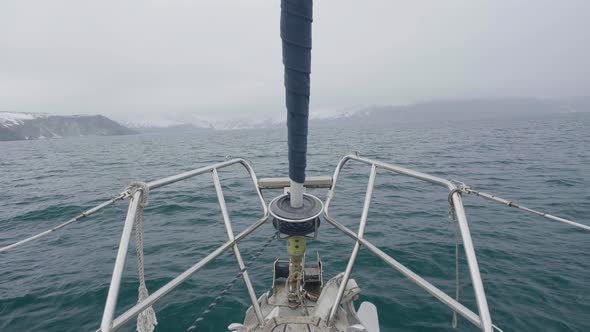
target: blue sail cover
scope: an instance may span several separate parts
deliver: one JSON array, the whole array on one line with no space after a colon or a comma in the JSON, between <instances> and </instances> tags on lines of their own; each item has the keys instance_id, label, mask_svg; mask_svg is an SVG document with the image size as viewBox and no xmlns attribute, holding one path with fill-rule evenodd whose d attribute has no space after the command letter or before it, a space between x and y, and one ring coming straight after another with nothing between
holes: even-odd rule
<instances>
[{"instance_id":1,"label":"blue sail cover","mask_svg":"<svg viewBox=\"0 0 590 332\"><path fill-rule=\"evenodd\" d=\"M290 179L299 183L304 183L305 179L307 144L310 86L311 53L312 41L312 14L313 0L281 0L281 19L280 23L284 72L284 82L286 93L286 104L287 110L289 174Z\"/></svg>"}]
</instances>

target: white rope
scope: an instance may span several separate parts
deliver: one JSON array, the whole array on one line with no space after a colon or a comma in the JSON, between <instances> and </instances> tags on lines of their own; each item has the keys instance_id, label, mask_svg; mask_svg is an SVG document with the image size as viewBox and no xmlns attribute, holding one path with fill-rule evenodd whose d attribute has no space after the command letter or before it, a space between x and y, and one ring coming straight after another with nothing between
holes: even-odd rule
<instances>
[{"instance_id":1,"label":"white rope","mask_svg":"<svg viewBox=\"0 0 590 332\"><path fill-rule=\"evenodd\" d=\"M143 182L132 182L129 187L130 190L142 190L141 200L137 211L135 220L136 242L136 249L138 261L138 276L139 280L138 297L138 303L144 301L149 295L145 282L144 269L143 240L142 228L143 218L143 209L147 206L148 202L149 188L147 184ZM157 321L154 309L150 306L140 313L137 318L137 332L153 332L157 324Z\"/></svg>"}]
</instances>

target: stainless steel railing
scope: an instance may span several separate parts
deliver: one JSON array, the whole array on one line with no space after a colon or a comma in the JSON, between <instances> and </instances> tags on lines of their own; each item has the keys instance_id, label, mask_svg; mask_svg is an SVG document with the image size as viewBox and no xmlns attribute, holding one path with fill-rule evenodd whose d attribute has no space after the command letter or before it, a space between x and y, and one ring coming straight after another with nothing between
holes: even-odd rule
<instances>
[{"instance_id":1,"label":"stainless steel railing","mask_svg":"<svg viewBox=\"0 0 590 332\"><path fill-rule=\"evenodd\" d=\"M329 223L353 239L355 243L350 257L336 298L329 317L330 321L334 318L349 278L361 245L365 247L373 254L398 271L453 310L464 317L485 332L492 332L493 328L486 297L468 224L459 189L455 184L447 180L398 166L364 158L357 155L347 155L339 161L334 173L332 185L330 189L325 203L324 216ZM363 238L377 170L381 169L414 178L447 188L455 211L460 232L462 238L479 314L478 315L433 285ZM329 211L330 204L334 197L338 178L343 167L350 160L366 164L371 166L368 185L358 231L356 234L330 216Z\"/></svg>"},{"instance_id":2,"label":"stainless steel railing","mask_svg":"<svg viewBox=\"0 0 590 332\"><path fill-rule=\"evenodd\" d=\"M258 185L258 181L254 171L249 163L243 159L234 159L158 180L150 182L146 185L151 190L199 175L210 172L212 176L223 217L224 223L229 240L191 267L153 293L143 301L135 305L116 318L114 317L120 285L129 245L133 225L143 193L141 190L136 191L131 197L119 247L103 315L100 331L105 332L116 331L125 323L134 318L147 308L185 281L198 271L223 253L232 248L245 282L251 302L260 326L264 325L264 319L245 265L237 244L242 239L266 222L269 216L268 209ZM221 186L217 170L239 163L247 170L254 184L263 212L263 216L237 236L234 235Z\"/></svg>"},{"instance_id":3,"label":"stainless steel railing","mask_svg":"<svg viewBox=\"0 0 590 332\"><path fill-rule=\"evenodd\" d=\"M330 188L326 200L323 213L327 222L355 241L340 287L330 313L329 320L333 319L342 298L345 287L350 277L359 250L362 245L390 266L397 270L420 287L485 332L490 332L494 329L502 331L492 324L491 318L462 200L461 193L475 195L583 229L590 230L589 226L528 208L502 198L474 190L462 184L390 164L365 158L353 154L343 157L338 163L333 176L308 177L304 186L312 188ZM449 202L454 210L463 244L476 299L478 315L409 269L364 238L364 231L366 226L377 170L385 170L447 188L449 192ZM268 178L258 180L252 166L243 159L238 158L153 181L146 184L149 191L209 172L212 176L228 239L225 243L143 300L132 307L116 318L114 316L123 270L125 263L134 221L144 194L141 189L133 191L127 190L71 219L48 230L0 248L2 253L52 233L87 217L121 200L129 198L130 200L100 328L96 331L115 331L189 278L223 253L232 249L240 269L243 273L245 284L259 324L264 326L264 319L250 279L237 244L267 221L269 217L269 211L262 194L262 189L281 189L289 184L288 178ZM218 174L218 170L238 163L246 169L256 190L263 213L262 217L239 234L234 235L224 196ZM330 204L334 197L337 183L342 168L351 160L371 166L370 174L358 231L354 232L334 219L329 213Z\"/></svg>"},{"instance_id":4,"label":"stainless steel railing","mask_svg":"<svg viewBox=\"0 0 590 332\"><path fill-rule=\"evenodd\" d=\"M334 173L324 210L324 217L329 223L353 239L355 243L333 306L328 320L333 320L342 297L361 245L456 312L486 332L493 331L491 319L475 253L459 189L453 182L440 178L394 165L372 160L355 155L347 155L339 161ZM463 242L476 299L479 315L475 313L415 273L368 241L363 237L376 176L378 169L386 170L448 188ZM131 230L142 192L138 191L131 198L108 295L100 331L106 332L116 330L168 293L227 250L232 249L241 270L246 268L238 248L237 243L264 223L268 218L268 209L261 192L261 187L251 166L244 159L234 159L148 183L150 190L154 189L208 172L211 172L228 237L228 241L197 263L156 291L143 301L133 306L117 318L113 318L124 264L131 234ZM250 175L255 186L264 214L259 220L238 235L234 236L217 170L235 164L242 164ZM370 174L358 231L356 234L329 215L329 207L334 196L338 178L343 167L350 160L360 162L371 166ZM264 326L264 318L246 270L243 278L259 324Z\"/></svg>"}]
</instances>

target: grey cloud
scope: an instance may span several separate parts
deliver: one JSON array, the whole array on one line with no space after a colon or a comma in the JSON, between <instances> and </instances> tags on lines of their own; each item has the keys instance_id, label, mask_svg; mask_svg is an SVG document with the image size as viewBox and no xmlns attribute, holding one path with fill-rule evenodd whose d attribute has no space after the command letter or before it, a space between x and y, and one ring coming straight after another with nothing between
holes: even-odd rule
<instances>
[{"instance_id":1,"label":"grey cloud","mask_svg":"<svg viewBox=\"0 0 590 332\"><path fill-rule=\"evenodd\" d=\"M124 119L142 114L190 113L203 115L284 112L278 0L154 1L5 0L0 3L0 110L64 113L101 113ZM586 94L590 81L590 47L588 41L590 1L508 0L399 1L385 0L354 1L316 0L312 73L312 109L341 108L353 105L396 104L429 99L510 96L560 97Z\"/></svg>"}]
</instances>

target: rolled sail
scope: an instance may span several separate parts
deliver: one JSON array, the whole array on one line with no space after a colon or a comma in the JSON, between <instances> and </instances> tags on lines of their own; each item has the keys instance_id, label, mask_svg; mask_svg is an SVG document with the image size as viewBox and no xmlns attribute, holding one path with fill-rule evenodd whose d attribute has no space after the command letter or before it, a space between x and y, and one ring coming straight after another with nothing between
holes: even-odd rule
<instances>
[{"instance_id":1,"label":"rolled sail","mask_svg":"<svg viewBox=\"0 0 590 332\"><path fill-rule=\"evenodd\" d=\"M289 176L292 181L302 184L305 180L308 126L310 86L311 53L312 41L312 14L313 0L281 0L281 22L280 22L284 71L284 82L286 93L286 105L287 109Z\"/></svg>"}]
</instances>

